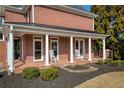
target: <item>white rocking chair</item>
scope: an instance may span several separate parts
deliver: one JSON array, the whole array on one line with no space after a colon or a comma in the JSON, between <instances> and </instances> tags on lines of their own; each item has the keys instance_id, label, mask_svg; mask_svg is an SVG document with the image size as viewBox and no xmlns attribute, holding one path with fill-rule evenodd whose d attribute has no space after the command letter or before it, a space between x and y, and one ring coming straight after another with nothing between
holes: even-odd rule
<instances>
[{"instance_id":1,"label":"white rocking chair","mask_svg":"<svg viewBox=\"0 0 124 93\"><path fill-rule=\"evenodd\" d=\"M50 56L50 60L52 63L56 63L57 61L57 59L54 54L53 50L49 50Z\"/></svg>"},{"instance_id":2,"label":"white rocking chair","mask_svg":"<svg viewBox=\"0 0 124 93\"><path fill-rule=\"evenodd\" d=\"M78 60L80 57L80 51L81 50L77 49L75 51L75 56Z\"/></svg>"}]
</instances>

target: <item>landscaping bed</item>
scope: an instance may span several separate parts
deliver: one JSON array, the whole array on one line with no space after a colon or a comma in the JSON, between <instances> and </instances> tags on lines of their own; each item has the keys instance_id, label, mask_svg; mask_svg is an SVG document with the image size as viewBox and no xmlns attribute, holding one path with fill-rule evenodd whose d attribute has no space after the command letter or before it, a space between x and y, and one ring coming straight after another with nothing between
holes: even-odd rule
<instances>
[{"instance_id":1,"label":"landscaping bed","mask_svg":"<svg viewBox=\"0 0 124 93\"><path fill-rule=\"evenodd\" d=\"M110 66L106 64L101 65L95 64L91 63L93 64L88 64L88 65L93 67L97 67L98 69L99 70L90 72L82 73L77 73L69 72L63 69L58 69L58 75L57 73L58 77L56 79L48 81L44 80L41 79L40 76L33 79L26 79L22 77L22 74L17 74L10 76L7 75L7 72L3 72L3 76L1 77L0 78L0 87L7 88L70 88L74 87L79 84L88 80L102 74L110 72L120 71L124 71L124 64L122 64L118 66L114 67L115 66ZM112 82L111 80L110 82Z\"/></svg>"},{"instance_id":2,"label":"landscaping bed","mask_svg":"<svg viewBox=\"0 0 124 93\"><path fill-rule=\"evenodd\" d=\"M64 67L70 69L75 70L84 70L89 69L89 67L84 65L69 65Z\"/></svg>"}]
</instances>

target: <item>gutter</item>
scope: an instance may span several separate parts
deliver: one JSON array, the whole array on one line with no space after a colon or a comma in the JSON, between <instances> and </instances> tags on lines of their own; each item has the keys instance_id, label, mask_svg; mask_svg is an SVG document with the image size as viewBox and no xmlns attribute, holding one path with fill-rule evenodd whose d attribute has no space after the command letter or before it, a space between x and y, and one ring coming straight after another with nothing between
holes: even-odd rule
<instances>
[{"instance_id":1,"label":"gutter","mask_svg":"<svg viewBox=\"0 0 124 93\"><path fill-rule=\"evenodd\" d=\"M81 16L89 17L90 18L95 18L99 16L93 13L82 10L81 10L74 8L63 5L47 5L47 7L48 7L60 10L72 13L77 14Z\"/></svg>"},{"instance_id":2,"label":"gutter","mask_svg":"<svg viewBox=\"0 0 124 93\"><path fill-rule=\"evenodd\" d=\"M20 13L25 14L27 11L29 7L29 5L25 5L20 9L6 5L5 8L7 10L8 10Z\"/></svg>"}]
</instances>

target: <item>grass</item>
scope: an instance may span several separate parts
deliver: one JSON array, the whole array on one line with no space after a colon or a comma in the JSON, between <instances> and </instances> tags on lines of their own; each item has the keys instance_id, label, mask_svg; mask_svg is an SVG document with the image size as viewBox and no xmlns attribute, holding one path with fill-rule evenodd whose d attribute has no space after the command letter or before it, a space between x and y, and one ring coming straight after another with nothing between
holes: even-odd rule
<instances>
[{"instance_id":1,"label":"grass","mask_svg":"<svg viewBox=\"0 0 124 93\"><path fill-rule=\"evenodd\" d=\"M124 86L124 71L121 71L117 72L112 72L104 74L97 76L96 77L89 80L75 87L80 88L86 88L84 87L88 88L86 87L91 88L116 88L114 87L119 88L123 88Z\"/></svg>"}]
</instances>

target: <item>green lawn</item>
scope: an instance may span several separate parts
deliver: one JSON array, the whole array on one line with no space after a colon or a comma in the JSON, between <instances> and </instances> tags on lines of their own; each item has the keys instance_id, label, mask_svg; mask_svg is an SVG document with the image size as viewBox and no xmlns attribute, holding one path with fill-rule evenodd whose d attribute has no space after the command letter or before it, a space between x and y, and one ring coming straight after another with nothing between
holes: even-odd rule
<instances>
[{"instance_id":1,"label":"green lawn","mask_svg":"<svg viewBox=\"0 0 124 93\"><path fill-rule=\"evenodd\" d=\"M112 72L100 75L85 82L75 87L78 88L116 88L114 87L119 88L124 88L124 71L119 71L121 72Z\"/></svg>"}]
</instances>

